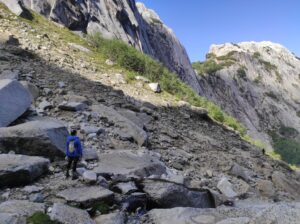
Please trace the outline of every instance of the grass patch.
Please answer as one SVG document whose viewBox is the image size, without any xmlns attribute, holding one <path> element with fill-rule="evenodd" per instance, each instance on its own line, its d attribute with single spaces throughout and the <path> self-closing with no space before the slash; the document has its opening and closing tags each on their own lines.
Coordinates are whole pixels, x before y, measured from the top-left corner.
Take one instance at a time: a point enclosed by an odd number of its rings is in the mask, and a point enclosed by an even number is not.
<svg viewBox="0 0 300 224">
<path fill-rule="evenodd" d="M 231 66 L 232 65 L 237 61 L 233 56 L 236 52 L 237 51 L 232 51 L 227 54 L 222 56 L 217 57 L 215 54 L 211 53 L 210 53 L 206 55 L 207 60 L 202 62 L 194 62 L 192 65 L 199 75 L 203 75 L 207 74 L 212 75 L 216 73 L 218 71 Z"/>
<path fill-rule="evenodd" d="M 262 59 L 259 59 L 259 61 L 264 67 L 266 71 L 271 72 L 274 70 L 275 71 L 277 71 L 277 66 L 269 62 Z"/>
<path fill-rule="evenodd" d="M 296 137 L 299 133 L 297 130 L 291 127 L 281 126 L 279 130 L 279 134 L 283 137 L 288 138 L 292 138 Z"/>
<path fill-rule="evenodd" d="M 42 212 L 37 212 L 35 213 L 31 216 L 26 219 L 27 224 L 58 224 L 60 223 L 56 221 L 52 221 L 48 215 Z"/>
<path fill-rule="evenodd" d="M 96 212 L 97 211 L 101 213 L 102 214 L 108 214 L 110 211 L 110 206 L 107 204 L 103 202 L 102 202 L 95 204 L 92 208 L 92 212 Z"/>
</svg>

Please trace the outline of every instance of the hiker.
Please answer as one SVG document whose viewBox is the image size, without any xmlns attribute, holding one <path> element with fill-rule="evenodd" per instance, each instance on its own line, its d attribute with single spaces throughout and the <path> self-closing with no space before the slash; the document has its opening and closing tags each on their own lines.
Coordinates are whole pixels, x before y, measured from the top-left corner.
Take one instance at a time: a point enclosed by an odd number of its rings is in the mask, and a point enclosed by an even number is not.
<svg viewBox="0 0 300 224">
<path fill-rule="evenodd" d="M 66 156 L 68 160 L 66 176 L 67 179 L 70 175 L 68 174 L 72 164 L 72 179 L 76 179 L 76 169 L 78 161 L 81 159 L 82 155 L 82 146 L 79 138 L 77 135 L 77 131 L 72 129 L 70 137 L 69 135 L 67 139 L 66 152 Z"/>
</svg>

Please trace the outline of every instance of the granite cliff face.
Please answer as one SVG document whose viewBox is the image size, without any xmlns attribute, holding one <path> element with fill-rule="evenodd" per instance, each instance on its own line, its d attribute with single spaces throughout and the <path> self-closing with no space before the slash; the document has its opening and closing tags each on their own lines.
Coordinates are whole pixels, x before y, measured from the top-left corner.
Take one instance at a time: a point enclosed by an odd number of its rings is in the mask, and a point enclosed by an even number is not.
<svg viewBox="0 0 300 224">
<path fill-rule="evenodd" d="M 292 137 L 296 139 L 300 130 L 300 120 L 299 116 L 300 104 L 300 96 L 299 92 L 300 88 L 300 60 L 291 52 L 281 45 L 264 41 L 266 42 L 244 42 L 237 44 L 233 44 L 211 45 L 206 63 L 214 61 L 218 68 L 210 71 L 210 74 L 202 74 L 199 82 L 203 91 L 201 94 L 217 103 L 229 113 L 239 119 L 249 130 L 249 134 L 256 139 L 260 139 L 267 144 L 271 143 L 269 133 L 273 131 L 280 132 L 287 129 L 293 130 Z"/>
<path fill-rule="evenodd" d="M 90 34 L 100 32 L 104 38 L 115 38 L 123 40 L 141 51 L 157 59 L 172 71 L 178 74 L 181 79 L 189 84 L 198 92 L 200 91 L 196 76 L 188 57 L 186 51 L 170 28 L 163 24 L 158 15 L 152 10 L 147 9 L 142 3 L 137 3 L 133 0 L 117 0 L 113 1 L 109 0 L 42 0 L 38 1 L 34 0 L 9 1 L 5 0 L 0 0 L 12 9 L 16 14 L 21 14 L 22 10 L 19 9 L 20 5 L 39 13 L 51 20 L 63 25 L 76 32 L 82 32 Z"/>
</svg>

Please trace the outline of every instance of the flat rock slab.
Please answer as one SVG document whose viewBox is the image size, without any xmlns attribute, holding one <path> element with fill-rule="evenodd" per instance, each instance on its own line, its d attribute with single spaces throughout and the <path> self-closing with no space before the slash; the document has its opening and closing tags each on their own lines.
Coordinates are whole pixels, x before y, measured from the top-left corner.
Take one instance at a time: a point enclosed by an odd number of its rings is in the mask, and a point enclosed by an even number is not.
<svg viewBox="0 0 300 224">
<path fill-rule="evenodd" d="M 57 195 L 58 196 L 65 199 L 68 203 L 79 205 L 83 207 L 88 207 L 100 202 L 104 201 L 105 202 L 112 202 L 112 201 L 114 197 L 114 193 L 111 191 L 99 186 L 93 186 L 91 187 L 70 188 L 59 192 Z"/>
<path fill-rule="evenodd" d="M 72 207 L 63 204 L 57 203 L 53 206 L 50 216 L 51 220 L 60 222 L 62 224 L 95 224 L 95 221 L 92 220 L 87 211 Z"/>
<path fill-rule="evenodd" d="M 115 126 L 123 132 L 132 137 L 136 143 L 140 146 L 146 145 L 148 140 L 148 136 L 146 132 L 143 129 L 127 118 L 123 116 L 115 110 L 113 108 L 102 105 L 93 105 L 92 107 L 92 111 L 96 113 L 99 113 L 100 116 L 115 124 Z"/>
<path fill-rule="evenodd" d="M 0 127 L 5 127 L 12 123 L 14 121 L 20 116 L 30 107 L 31 103 L 31 96 L 28 90 L 25 89 L 22 84 L 15 80 L 5 79 L 1 80 L 0 81 L 0 102 L 1 100 L 0 107 Z"/>
<path fill-rule="evenodd" d="M 52 159 L 59 157 L 59 158 L 63 158 L 65 155 L 65 151 L 66 139 L 68 135 L 67 128 L 60 122 L 56 120 L 52 119 L 42 119 L 40 120 L 32 121 L 22 124 L 10 127 L 4 128 L 0 128 L 0 147 L 2 152 L 8 152 L 12 150 L 18 154 L 21 154 L 35 156 L 41 156 Z"/>
<path fill-rule="evenodd" d="M 26 224 L 26 218 L 24 217 L 20 217 L 16 214 L 4 213 L 0 213 L 0 224 Z"/>
<path fill-rule="evenodd" d="M 44 212 L 45 210 L 45 205 L 41 203 L 35 203 L 24 200 L 9 200 L 11 201 L 6 201 L 0 204 L 0 213 L 16 214 L 18 216 L 23 216 L 27 217 L 30 216 L 36 212 Z"/>
<path fill-rule="evenodd" d="M 48 171 L 49 165 L 50 164 L 49 160 L 44 158 L 20 155 L 6 154 L 0 154 L 0 187 L 10 187 L 24 185 L 30 183 Z"/>
<path fill-rule="evenodd" d="M 300 219 L 300 203 L 281 203 L 279 204 L 269 204 L 254 206 L 248 205 L 250 206 L 245 208 L 223 207 L 219 207 L 215 209 L 182 208 L 164 209 L 156 209 L 152 210 L 148 213 L 146 218 L 148 222 L 146 223 L 165 224 L 188 224 L 192 223 L 219 224 L 259 224 L 266 223 L 287 224 L 285 223 L 294 224 L 298 224 Z"/>
<path fill-rule="evenodd" d="M 125 217 L 123 213 L 117 212 L 115 213 L 111 213 L 106 215 L 102 215 L 97 217 L 96 218 L 95 220 L 96 224 L 125 224 Z"/>
<path fill-rule="evenodd" d="M 115 175 L 134 176 L 142 178 L 147 177 L 153 175 L 161 176 L 162 174 L 166 174 L 166 166 L 157 158 L 153 156 L 147 152 L 143 152 L 135 151 L 135 152 L 123 150 L 118 150 L 105 154 L 100 155 L 100 161 L 98 166 L 93 170 L 97 173 L 101 175 Z"/>
<path fill-rule="evenodd" d="M 170 182 L 159 180 L 146 180 L 142 182 L 143 187 L 143 191 L 148 195 L 150 199 L 156 203 L 161 207 L 165 208 L 184 207 L 206 208 L 210 208 L 214 207 L 214 203 L 210 193 L 206 190 L 201 191 L 193 190 L 186 188 L 185 186 Z"/>
</svg>

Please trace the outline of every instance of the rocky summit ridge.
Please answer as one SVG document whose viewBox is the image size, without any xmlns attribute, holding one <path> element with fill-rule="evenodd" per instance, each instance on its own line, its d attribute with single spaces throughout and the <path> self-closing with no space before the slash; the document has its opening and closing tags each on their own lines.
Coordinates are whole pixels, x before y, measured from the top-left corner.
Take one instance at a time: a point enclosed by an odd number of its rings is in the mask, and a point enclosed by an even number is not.
<svg viewBox="0 0 300 224">
<path fill-rule="evenodd" d="M 0 223 L 41 223 L 41 217 L 51 223 L 77 224 L 140 223 L 154 223 L 158 224 L 173 223 L 226 223 L 239 224 L 284 223 L 297 224 L 299 220 L 300 177 L 298 172 L 292 169 L 284 162 L 273 159 L 254 146 L 245 141 L 235 132 L 212 120 L 202 108 L 192 106 L 186 102 L 176 100 L 174 96 L 151 89 L 147 78 L 141 77 L 128 81 L 125 75 L 125 68 L 114 67 L 113 63 L 100 55 L 82 39 L 67 30 L 33 14 L 35 18 L 31 21 L 16 16 L 0 5 L 0 145 Z M 65 179 L 64 141 L 70 129 L 77 129 L 84 144 L 84 156 L 77 169 L 79 180 Z"/>
<path fill-rule="evenodd" d="M 200 76 L 199 82 L 202 88 L 201 94 L 214 101 L 230 114 L 237 118 L 247 127 L 249 134 L 255 139 L 259 139 L 271 148 L 272 140 L 270 133 L 281 133 L 288 129 L 293 131 L 292 138 L 297 141 L 300 130 L 299 106 L 300 100 L 299 88 L 300 84 L 299 73 L 300 75 L 300 61 L 298 57 L 281 45 L 267 41 L 261 42 L 242 42 L 237 44 L 229 43 L 218 45 L 212 45 L 209 50 L 208 57 L 204 65 L 213 62 L 216 69 Z"/>
</svg>

